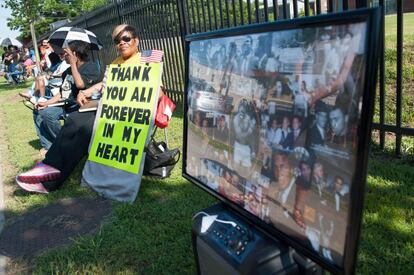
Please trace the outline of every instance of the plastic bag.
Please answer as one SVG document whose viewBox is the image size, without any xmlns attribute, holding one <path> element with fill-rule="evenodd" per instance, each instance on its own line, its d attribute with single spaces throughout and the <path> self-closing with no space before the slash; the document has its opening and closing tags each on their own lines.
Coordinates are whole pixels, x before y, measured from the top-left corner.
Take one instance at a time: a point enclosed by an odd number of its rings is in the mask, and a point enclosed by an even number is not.
<svg viewBox="0 0 414 275">
<path fill-rule="evenodd" d="M 156 115 L 155 120 L 155 125 L 159 127 L 159 128 L 163 128 L 167 127 L 171 118 L 172 114 L 176 107 L 174 103 L 168 96 L 164 95 L 165 96 L 162 96 L 158 103 Z"/>
</svg>

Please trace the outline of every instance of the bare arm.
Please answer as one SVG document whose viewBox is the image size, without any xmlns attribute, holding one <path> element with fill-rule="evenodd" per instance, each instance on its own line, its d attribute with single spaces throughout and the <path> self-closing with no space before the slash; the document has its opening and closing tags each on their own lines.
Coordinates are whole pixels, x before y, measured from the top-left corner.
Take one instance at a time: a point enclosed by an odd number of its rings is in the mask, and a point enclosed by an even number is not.
<svg viewBox="0 0 414 275">
<path fill-rule="evenodd" d="M 89 101 L 89 97 L 90 99 L 94 92 L 95 91 L 99 91 L 100 93 L 104 92 L 102 90 L 103 86 L 103 82 L 99 82 L 87 89 L 83 90 L 78 93 L 77 100 L 77 104 L 81 106 L 82 106 Z"/>
<path fill-rule="evenodd" d="M 82 89 L 85 88 L 85 84 L 79 72 L 77 67 L 77 63 L 78 59 L 74 52 L 67 48 L 64 49 L 64 50 L 67 55 L 68 55 L 69 63 L 71 66 L 71 70 L 74 81 L 75 84 L 78 89 Z"/>
<path fill-rule="evenodd" d="M 315 92 L 311 94 L 311 100 L 310 104 L 313 105 L 316 101 L 320 99 L 328 96 L 332 94 L 338 90 L 340 86 L 344 83 L 347 77 L 350 72 L 352 65 L 356 55 L 354 53 L 346 56 L 343 64 L 339 73 L 337 77 L 331 84 L 326 87 L 321 87 L 314 91 Z"/>
<path fill-rule="evenodd" d="M 61 94 L 59 93 L 57 94 L 45 102 L 38 102 L 35 107 L 40 110 L 45 108 L 52 104 L 57 103 L 59 102 L 61 98 Z"/>
</svg>

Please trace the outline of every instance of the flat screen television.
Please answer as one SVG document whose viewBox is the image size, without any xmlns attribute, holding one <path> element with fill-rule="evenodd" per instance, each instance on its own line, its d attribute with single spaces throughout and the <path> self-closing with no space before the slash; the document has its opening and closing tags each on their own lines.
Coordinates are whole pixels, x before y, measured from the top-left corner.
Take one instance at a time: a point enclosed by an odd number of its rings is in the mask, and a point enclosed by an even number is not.
<svg viewBox="0 0 414 275">
<path fill-rule="evenodd" d="M 347 273 L 354 271 L 361 221 L 369 143 L 374 102 L 381 19 L 379 9 L 363 9 L 349 12 L 252 25 L 186 36 L 186 75 L 183 176 L 227 204 L 271 236 L 283 241 L 332 272 Z"/>
</svg>

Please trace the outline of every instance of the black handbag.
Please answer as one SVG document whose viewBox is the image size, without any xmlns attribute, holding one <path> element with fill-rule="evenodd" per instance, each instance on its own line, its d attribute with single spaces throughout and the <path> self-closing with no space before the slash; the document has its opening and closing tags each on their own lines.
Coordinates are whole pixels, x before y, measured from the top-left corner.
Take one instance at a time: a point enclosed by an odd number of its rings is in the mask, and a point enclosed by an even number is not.
<svg viewBox="0 0 414 275">
<path fill-rule="evenodd" d="M 165 142 L 157 142 L 153 139 L 152 139 L 145 150 L 146 152 L 143 175 L 150 176 L 161 178 L 165 178 L 170 176 L 171 172 L 175 165 L 180 159 L 180 152 L 179 148 L 169 150 Z"/>
</svg>

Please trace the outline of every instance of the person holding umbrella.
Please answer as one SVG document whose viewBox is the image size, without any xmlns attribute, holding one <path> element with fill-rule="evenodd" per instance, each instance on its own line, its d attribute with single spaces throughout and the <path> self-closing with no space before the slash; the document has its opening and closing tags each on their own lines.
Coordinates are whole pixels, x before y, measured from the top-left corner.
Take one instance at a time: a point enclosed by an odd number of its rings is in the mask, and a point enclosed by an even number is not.
<svg viewBox="0 0 414 275">
<path fill-rule="evenodd" d="M 61 129 L 60 118 L 77 109 L 71 107 L 76 106 L 75 99 L 80 90 L 88 88 L 94 84 L 99 80 L 100 73 L 96 63 L 89 60 L 89 46 L 86 42 L 80 41 L 72 41 L 63 49 L 65 61 L 71 66 L 62 74 L 62 83 L 60 93 L 53 94 L 53 97 L 47 100 L 39 100 L 35 106 L 33 114 L 36 131 L 39 137 L 43 150 L 49 150 Z M 58 103 L 63 99 L 67 100 L 65 108 L 52 105 Z"/>
<path fill-rule="evenodd" d="M 37 164 L 30 170 L 16 176 L 16 183 L 23 189 L 30 192 L 45 193 L 58 189 L 69 176 L 76 166 L 88 152 L 88 148 L 92 133 L 96 112 L 91 111 L 89 112 L 73 112 L 69 114 L 61 131 L 47 153 L 43 161 Z M 139 41 L 136 30 L 133 26 L 123 24 L 117 26 L 113 31 L 112 36 L 116 49 L 119 53 L 119 57 L 113 60 L 112 64 L 138 64 L 142 62 L 161 62 L 162 58 L 162 51 L 146 51 L 145 54 L 139 52 L 138 47 Z M 97 91 L 102 92 L 103 83 L 100 82 L 85 90 L 80 91 L 77 96 L 77 103 L 81 106 L 90 100 L 93 94 Z M 159 100 L 164 94 L 162 88 L 159 95 Z"/>
</svg>

